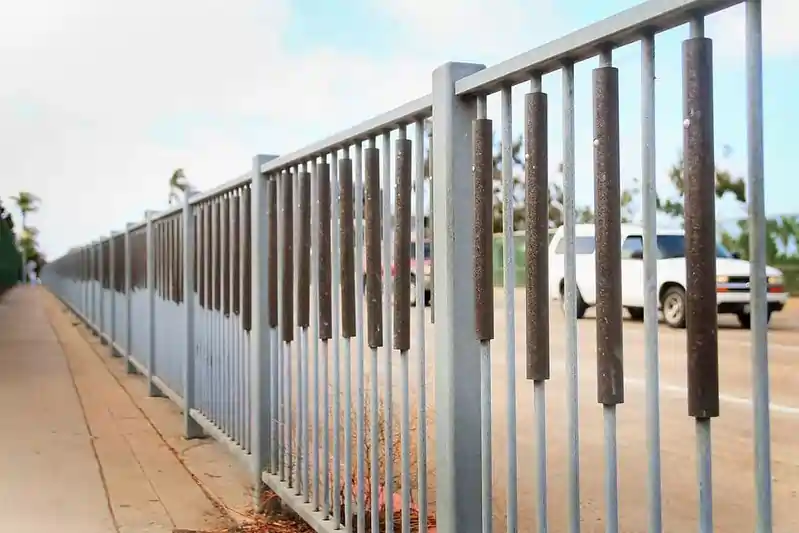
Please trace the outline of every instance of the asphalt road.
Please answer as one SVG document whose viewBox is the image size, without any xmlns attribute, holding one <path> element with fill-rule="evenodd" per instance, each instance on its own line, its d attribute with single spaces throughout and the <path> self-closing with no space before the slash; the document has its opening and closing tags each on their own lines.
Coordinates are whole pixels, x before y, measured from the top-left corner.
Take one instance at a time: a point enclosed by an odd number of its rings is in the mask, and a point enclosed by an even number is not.
<svg viewBox="0 0 799 533">
<path fill-rule="evenodd" d="M 755 511 L 752 384 L 749 331 L 741 330 L 733 316 L 719 318 L 721 416 L 712 422 L 713 482 L 715 532 L 753 532 Z M 684 331 L 659 326 L 660 398 L 663 523 L 666 531 L 696 531 L 698 514 L 694 419 L 688 416 L 686 394 L 686 343 Z M 775 532 L 799 532 L 799 328 L 799 305 L 794 300 L 788 310 L 773 316 L 769 334 L 773 511 Z M 625 404 L 618 406 L 618 443 L 620 528 L 626 533 L 647 531 L 647 474 L 644 345 L 644 325 L 628 320 L 624 327 Z M 604 444 L 602 407 L 596 402 L 595 321 L 591 311 L 585 319 L 578 321 L 581 514 L 584 532 L 604 532 Z M 566 352 L 564 318 L 555 304 L 551 313 L 551 341 L 552 375 L 547 384 L 548 478 L 550 532 L 565 532 L 567 483 Z M 524 376 L 524 291 L 515 291 L 515 346 L 518 470 L 519 532 L 534 531 L 535 490 L 533 386 Z M 492 345 L 492 392 L 495 531 L 505 530 L 508 444 L 508 339 L 502 293 L 496 292 L 496 338 Z M 434 357 L 434 333 L 427 310 L 426 339 L 427 406 L 430 413 L 435 411 Z M 430 497 L 435 501 L 434 418 L 428 418 Z M 394 422 L 399 425 L 399 356 L 392 357 Z M 414 339 L 410 365 L 412 402 L 418 392 L 417 344 Z M 385 392 L 385 361 L 380 357 L 381 395 Z M 366 369 L 371 373 L 367 347 Z M 394 472 L 399 475 L 399 460 Z"/>
<path fill-rule="evenodd" d="M 752 385 L 750 332 L 739 328 L 735 317 L 721 317 L 719 334 L 721 416 L 712 421 L 713 485 L 715 531 L 725 533 L 754 532 L 755 508 Z M 535 531 L 535 488 L 533 384 L 525 379 L 524 293 L 515 291 L 514 351 L 508 349 L 508 333 L 502 291 L 495 293 L 495 339 L 492 345 L 493 482 L 495 531 L 505 531 L 508 443 L 508 408 L 509 360 L 515 361 L 516 383 L 519 532 Z M 688 416 L 686 393 L 686 332 L 659 326 L 660 410 L 662 478 L 662 510 L 664 531 L 697 531 L 698 507 L 694 419 Z M 799 301 L 794 300 L 786 311 L 773 316 L 769 334 L 772 477 L 774 532 L 780 533 L 799 532 L 799 331 Z M 644 344 L 644 324 L 626 320 L 624 327 L 625 403 L 617 408 L 620 528 L 625 533 L 646 532 L 648 508 Z M 604 532 L 605 503 L 603 410 L 596 400 L 596 324 L 591 311 L 585 319 L 578 321 L 580 465 L 582 532 Z M 551 532 L 566 532 L 567 466 L 568 462 L 565 322 L 557 304 L 551 308 L 551 379 L 547 382 L 548 514 Z M 429 498 L 435 503 L 435 332 L 426 309 L 425 322 Z M 394 435 L 395 479 L 400 479 L 399 437 L 402 359 L 396 351 L 391 357 Z M 412 428 L 417 424 L 419 380 L 418 317 L 413 310 L 412 348 L 409 357 Z M 353 454 L 355 450 L 358 342 L 351 347 L 353 402 L 341 402 L 353 422 Z M 387 359 L 381 355 L 378 364 L 380 396 L 386 396 Z M 365 346 L 367 419 L 370 382 L 374 376 L 369 348 Z M 418 444 L 414 430 L 412 448 L 415 466 Z M 347 360 L 343 342 L 340 355 L 342 366 Z M 342 388 L 347 369 L 341 366 Z"/>
</svg>

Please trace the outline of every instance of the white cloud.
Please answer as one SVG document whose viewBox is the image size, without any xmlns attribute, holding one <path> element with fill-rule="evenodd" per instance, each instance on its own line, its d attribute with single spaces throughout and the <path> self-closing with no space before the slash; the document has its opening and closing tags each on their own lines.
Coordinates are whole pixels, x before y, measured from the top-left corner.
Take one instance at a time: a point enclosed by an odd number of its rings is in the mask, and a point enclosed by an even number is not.
<svg viewBox="0 0 799 533">
<path fill-rule="evenodd" d="M 142 0 L 132 3 L 85 0 L 66 2 L 59 0 L 0 0 L 0 70 L 5 74 L 0 89 L 0 177 L 0 197 L 5 198 L 25 188 L 43 197 L 42 211 L 31 220 L 41 231 L 41 245 L 49 255 L 58 255 L 71 246 L 123 228 L 126 222 L 139 220 L 146 208 L 163 208 L 167 197 L 166 183 L 171 170 L 182 165 L 195 185 L 206 189 L 246 171 L 251 157 L 256 152 L 285 153 L 429 91 L 431 69 L 450 59 L 496 61 L 545 40 L 542 34 L 533 37 L 529 17 L 505 17 L 506 9 L 521 9 L 521 1 L 417 2 L 389 3 L 379 8 L 387 10 L 415 46 L 398 45 L 383 58 L 319 47 L 301 55 L 286 50 L 283 32 L 292 16 L 290 0 L 169 0 Z M 546 18 L 543 10 L 534 20 Z"/>
</svg>

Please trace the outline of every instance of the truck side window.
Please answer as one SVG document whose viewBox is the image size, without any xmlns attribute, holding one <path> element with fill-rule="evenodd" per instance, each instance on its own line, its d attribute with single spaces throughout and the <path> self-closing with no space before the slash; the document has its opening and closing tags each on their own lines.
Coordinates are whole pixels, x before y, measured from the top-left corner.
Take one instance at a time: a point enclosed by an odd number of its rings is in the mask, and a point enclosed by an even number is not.
<svg viewBox="0 0 799 533">
<path fill-rule="evenodd" d="M 576 255 L 589 255 L 594 253 L 595 243 L 594 237 L 590 236 L 580 236 L 576 238 L 575 245 Z M 565 254 L 565 238 L 561 238 L 556 247 L 555 253 L 561 255 Z"/>
<path fill-rule="evenodd" d="M 631 235 L 624 240 L 621 251 L 621 255 L 622 259 L 634 259 L 633 254 L 637 253 L 639 254 L 643 254 L 643 241 L 641 236 Z"/>
</svg>

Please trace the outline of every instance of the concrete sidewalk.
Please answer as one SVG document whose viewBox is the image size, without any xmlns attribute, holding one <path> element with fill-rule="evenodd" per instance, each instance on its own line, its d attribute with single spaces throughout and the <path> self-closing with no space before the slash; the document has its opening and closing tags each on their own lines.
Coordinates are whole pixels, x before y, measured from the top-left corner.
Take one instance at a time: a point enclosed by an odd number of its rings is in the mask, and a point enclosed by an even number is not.
<svg viewBox="0 0 799 533">
<path fill-rule="evenodd" d="M 180 426 L 159 430 L 135 397 L 109 367 L 120 360 L 105 360 L 84 331 L 53 297 L 42 288 L 28 287 L 11 290 L 0 302 L 0 502 L 0 531 L 28 532 L 57 531 L 66 533 L 208 531 L 231 527 L 231 519 L 168 442 L 165 434 L 180 432 Z M 183 445 L 208 448 L 207 439 Z M 240 486 L 237 491 L 246 495 L 248 487 Z M 174 426 L 179 416 L 165 421 Z M 154 402 L 167 403 L 162 399 L 146 398 Z"/>
</svg>

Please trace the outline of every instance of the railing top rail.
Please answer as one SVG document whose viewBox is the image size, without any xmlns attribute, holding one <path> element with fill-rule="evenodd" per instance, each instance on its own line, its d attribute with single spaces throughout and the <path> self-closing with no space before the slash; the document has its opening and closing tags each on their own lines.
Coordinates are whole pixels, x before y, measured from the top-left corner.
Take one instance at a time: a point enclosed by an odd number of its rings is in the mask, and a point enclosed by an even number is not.
<svg viewBox="0 0 799 533">
<path fill-rule="evenodd" d="M 195 205 L 202 202 L 240 187 L 247 184 L 251 179 L 251 172 L 248 171 L 234 179 L 217 186 L 209 190 L 195 193 L 190 199 L 190 204 Z"/>
<path fill-rule="evenodd" d="M 546 74 L 559 69 L 567 62 L 578 62 L 598 55 L 602 46 L 620 47 L 639 40 L 646 32 L 663 32 L 689 22 L 696 15 L 706 15 L 723 10 L 743 2 L 743 0 L 650 0 L 609 17 L 459 80 L 455 86 L 456 94 L 461 96 L 469 94 L 488 94 L 499 90 L 503 84 L 516 84 L 529 80 L 532 73 Z"/>
<path fill-rule="evenodd" d="M 432 112 L 432 95 L 428 94 L 424 96 L 408 102 L 387 112 L 374 117 L 348 129 L 294 152 L 267 162 L 261 166 L 261 173 L 271 173 L 295 164 L 307 161 L 312 158 L 326 153 L 332 150 L 341 148 L 360 140 L 366 140 L 369 136 L 381 133 L 400 125 L 410 123 L 421 118 L 427 118 Z"/>
<path fill-rule="evenodd" d="M 154 222 L 163 219 L 167 218 L 178 213 L 183 209 L 182 203 L 176 207 L 172 207 L 164 211 L 158 212 L 153 214 L 152 221 Z M 146 222 L 143 223 L 146 224 Z"/>
</svg>

